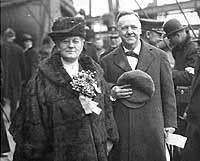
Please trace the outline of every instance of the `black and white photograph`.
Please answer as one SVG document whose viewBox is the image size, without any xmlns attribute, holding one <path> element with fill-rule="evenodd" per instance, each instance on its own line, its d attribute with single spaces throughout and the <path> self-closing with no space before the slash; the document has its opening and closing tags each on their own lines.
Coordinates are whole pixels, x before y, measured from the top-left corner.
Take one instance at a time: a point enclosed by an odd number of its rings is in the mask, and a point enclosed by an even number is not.
<svg viewBox="0 0 200 161">
<path fill-rule="evenodd" d="M 200 161 L 200 0 L 0 0 L 1 33 L 0 37 L 1 55 L 1 152 L 0 161 Z"/>
</svg>

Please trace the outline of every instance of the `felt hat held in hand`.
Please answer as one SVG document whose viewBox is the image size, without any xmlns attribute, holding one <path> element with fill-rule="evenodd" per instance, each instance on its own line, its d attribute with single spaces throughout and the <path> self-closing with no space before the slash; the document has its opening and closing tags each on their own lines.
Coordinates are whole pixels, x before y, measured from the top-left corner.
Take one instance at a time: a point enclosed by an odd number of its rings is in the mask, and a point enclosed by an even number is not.
<svg viewBox="0 0 200 161">
<path fill-rule="evenodd" d="M 124 73 L 119 77 L 117 81 L 117 85 L 119 85 L 130 84 L 132 89 L 133 89 L 133 94 L 128 98 L 121 99 L 121 103 L 130 108 L 139 108 L 143 106 L 153 95 L 155 91 L 155 86 L 153 81 L 150 75 L 140 70 L 133 70 Z"/>
</svg>

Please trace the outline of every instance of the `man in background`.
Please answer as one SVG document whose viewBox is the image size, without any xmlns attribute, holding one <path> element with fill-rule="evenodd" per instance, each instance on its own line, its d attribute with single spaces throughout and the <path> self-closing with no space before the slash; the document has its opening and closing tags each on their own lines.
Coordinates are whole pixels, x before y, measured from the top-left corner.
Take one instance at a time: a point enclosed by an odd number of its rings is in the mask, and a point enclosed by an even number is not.
<svg viewBox="0 0 200 161">
<path fill-rule="evenodd" d="M 4 73 L 5 79 L 4 84 L 3 95 L 4 105 L 8 105 L 8 107 L 10 106 L 10 114 L 11 122 L 13 117 L 20 100 L 22 87 L 23 84 L 25 79 L 25 64 L 23 52 L 22 48 L 14 42 L 15 38 L 16 38 L 16 34 L 14 30 L 10 28 L 7 28 L 4 33 L 3 38 L 3 40 L 1 46 L 1 51 L 2 61 L 4 69 Z"/>
<path fill-rule="evenodd" d="M 25 68 L 26 75 L 25 82 L 29 82 L 28 81 L 31 77 L 34 72 L 37 68 L 38 66 L 39 56 L 38 52 L 34 49 L 34 41 L 32 35 L 26 33 L 24 34 L 23 35 L 23 40 L 22 38 L 24 50 L 25 64 L 26 65 Z"/>
<path fill-rule="evenodd" d="M 185 110 L 189 102 L 190 97 L 192 80 L 193 80 L 195 72 L 194 68 L 195 66 L 195 62 L 199 53 L 197 52 L 198 48 L 198 44 L 196 42 L 192 42 L 190 35 L 186 31 L 186 27 L 181 24 L 177 19 L 170 19 L 163 25 L 163 29 L 166 33 L 165 36 L 169 39 L 171 46 L 173 46 L 172 50 L 172 54 L 174 58 L 175 62 L 174 69 L 173 67 L 172 73 L 175 90 L 177 106 L 177 112 L 178 128 L 176 129 L 176 133 L 184 135 L 185 133 L 186 126 L 186 122 L 183 116 Z M 180 161 L 180 153 L 181 153 L 180 149 L 175 149 L 174 158 L 175 161 Z"/>
<path fill-rule="evenodd" d="M 39 52 L 39 61 L 41 61 L 45 59 L 50 57 L 51 56 L 51 52 L 53 48 L 53 44 L 54 45 L 50 37 L 48 36 L 46 36 L 42 41 L 41 48 Z"/>
<path fill-rule="evenodd" d="M 187 108 L 188 110 L 186 111 L 187 115 L 187 126 L 186 131 L 187 141 L 182 154 L 181 161 L 199 161 L 200 159 L 200 47 L 198 51 L 199 53 L 195 67 L 195 72 L 194 79 L 192 85 L 192 89 L 191 98 L 189 102 L 189 104 Z"/>
<path fill-rule="evenodd" d="M 142 31 L 141 38 L 146 42 L 156 47 L 157 47 L 166 52 L 170 63 L 171 68 L 172 67 L 174 67 L 174 59 L 171 52 L 171 47 L 169 45 L 169 40 L 167 39 L 163 39 L 164 32 L 162 27 L 164 23 L 164 21 L 157 20 L 153 19 L 149 19 L 141 18 L 140 20 L 142 27 Z"/>
<path fill-rule="evenodd" d="M 113 50 L 119 46 L 121 42 L 121 39 L 119 35 L 119 31 L 118 31 L 116 26 L 113 26 L 109 28 L 108 31 L 109 44 L 109 48 L 102 54 L 101 54 L 100 58 L 101 58 L 108 54 Z"/>
<path fill-rule="evenodd" d="M 153 19 L 147 19 L 141 18 L 140 20 L 142 27 L 142 31 L 141 38 L 148 43 L 154 46 L 158 47 L 158 43 L 162 41 L 163 40 L 162 37 L 164 32 L 163 31 L 162 26 L 164 22 L 165 21 L 161 21 Z"/>
</svg>

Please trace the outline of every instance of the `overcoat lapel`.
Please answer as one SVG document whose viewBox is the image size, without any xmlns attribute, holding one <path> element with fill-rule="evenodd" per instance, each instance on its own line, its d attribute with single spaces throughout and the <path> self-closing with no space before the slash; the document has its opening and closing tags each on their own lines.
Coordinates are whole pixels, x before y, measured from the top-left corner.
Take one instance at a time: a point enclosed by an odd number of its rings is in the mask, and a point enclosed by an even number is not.
<svg viewBox="0 0 200 161">
<path fill-rule="evenodd" d="M 153 50 L 149 45 L 142 41 L 140 42 L 142 42 L 141 46 L 141 50 L 140 50 L 138 63 L 136 69 L 141 69 L 139 70 L 146 71 L 148 69 L 152 62 L 155 58 L 154 53 L 153 55 Z M 120 68 L 125 71 L 129 71 L 132 70 L 124 53 L 124 51 L 122 47 L 123 46 L 119 46 L 119 48 L 118 48 L 116 53 L 115 53 L 113 58 L 114 62 L 114 64 Z"/>
<path fill-rule="evenodd" d="M 120 68 L 125 71 L 129 71 L 132 70 L 130 65 L 129 64 L 127 59 L 124 53 L 124 51 L 122 47 L 122 45 L 121 44 L 117 50 L 118 51 L 114 54 L 113 61 L 114 59 L 114 64 Z"/>
<path fill-rule="evenodd" d="M 147 44 L 143 41 L 141 41 L 141 50 L 140 50 L 138 63 L 136 69 L 139 69 L 143 71 L 146 71 L 149 67 L 155 58 L 155 57 L 153 53 L 153 49 Z"/>
</svg>

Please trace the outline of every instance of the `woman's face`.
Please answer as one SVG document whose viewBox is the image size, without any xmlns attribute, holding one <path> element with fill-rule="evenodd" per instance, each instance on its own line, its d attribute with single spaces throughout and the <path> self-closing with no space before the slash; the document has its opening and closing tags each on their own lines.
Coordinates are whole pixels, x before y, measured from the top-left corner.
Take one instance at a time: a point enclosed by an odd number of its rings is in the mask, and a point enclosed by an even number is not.
<svg viewBox="0 0 200 161">
<path fill-rule="evenodd" d="M 65 39 L 58 43 L 58 50 L 59 50 L 62 57 L 66 62 L 73 62 L 79 58 L 79 56 L 81 53 L 83 49 L 84 43 L 84 39 L 78 36 L 72 36 L 74 37 L 69 37 Z"/>
</svg>

